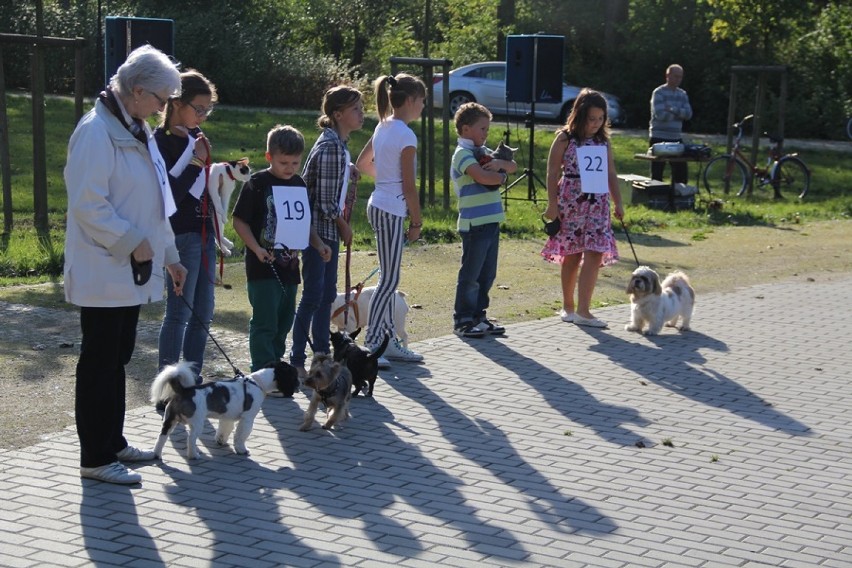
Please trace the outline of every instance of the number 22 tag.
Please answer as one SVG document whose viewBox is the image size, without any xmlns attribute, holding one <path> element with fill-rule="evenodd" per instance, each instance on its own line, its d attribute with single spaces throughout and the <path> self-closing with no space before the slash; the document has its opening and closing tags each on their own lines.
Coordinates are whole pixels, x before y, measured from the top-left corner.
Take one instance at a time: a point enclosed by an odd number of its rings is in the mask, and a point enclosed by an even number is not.
<svg viewBox="0 0 852 568">
<path fill-rule="evenodd" d="M 275 240 L 276 246 L 282 244 L 291 250 L 302 250 L 308 248 L 310 234 L 311 216 L 306 187 L 302 186 L 273 186 L 272 190 L 276 216 L 276 223 Z"/>
<path fill-rule="evenodd" d="M 581 146 L 577 148 L 577 157 L 582 189 L 583 193 L 590 193 L 601 194 L 609 192 L 608 179 L 608 171 L 607 146 L 599 145 L 601 146 Z"/>
</svg>

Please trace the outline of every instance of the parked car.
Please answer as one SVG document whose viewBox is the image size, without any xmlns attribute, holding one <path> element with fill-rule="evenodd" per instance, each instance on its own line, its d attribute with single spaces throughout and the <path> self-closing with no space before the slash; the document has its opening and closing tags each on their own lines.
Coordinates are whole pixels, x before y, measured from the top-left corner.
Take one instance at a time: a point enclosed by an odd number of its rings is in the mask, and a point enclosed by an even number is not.
<svg viewBox="0 0 852 568">
<path fill-rule="evenodd" d="M 467 102 L 477 102 L 488 108 L 494 115 L 518 115 L 523 116 L 530 112 L 530 104 L 506 101 L 506 63 L 498 61 L 471 64 L 449 71 L 449 103 L 451 115 L 455 113 L 459 106 Z M 535 103 L 535 118 L 553 120 L 564 123 L 581 88 L 563 83 L 562 90 L 562 101 L 558 103 Z M 610 122 L 615 126 L 625 123 L 625 114 L 617 97 L 605 92 L 603 94 L 607 101 Z M 443 108 L 443 73 L 436 73 L 434 77 L 433 94 L 433 105 L 437 108 Z"/>
</svg>

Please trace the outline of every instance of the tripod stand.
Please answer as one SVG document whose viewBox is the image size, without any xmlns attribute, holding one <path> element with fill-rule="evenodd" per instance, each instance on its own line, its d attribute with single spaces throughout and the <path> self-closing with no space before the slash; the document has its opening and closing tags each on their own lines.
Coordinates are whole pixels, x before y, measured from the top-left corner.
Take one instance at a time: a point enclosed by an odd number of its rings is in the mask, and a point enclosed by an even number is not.
<svg viewBox="0 0 852 568">
<path fill-rule="evenodd" d="M 502 192 L 505 209 L 510 199 L 527 200 L 537 203 L 537 199 L 535 181 L 547 191 L 546 186 L 537 175 L 534 170 L 535 108 L 536 100 L 539 96 L 538 89 L 538 45 L 539 37 L 533 37 L 533 51 L 530 99 L 530 112 L 525 115 L 525 125 L 529 130 L 529 141 L 528 164 L 521 175 L 505 188 Z M 527 179 L 527 198 L 509 197 L 508 192 L 515 186 Z"/>
<path fill-rule="evenodd" d="M 535 121 L 535 102 L 531 102 L 531 111 L 525 116 L 525 125 L 529 130 L 529 141 L 528 166 L 523 170 L 522 174 L 503 190 L 504 206 L 508 206 L 508 199 L 525 200 L 530 200 L 537 204 L 537 198 L 535 181 L 546 190 L 546 184 L 542 182 L 534 170 L 534 151 L 535 147 L 534 143 Z M 527 198 L 509 197 L 508 193 L 512 188 L 525 179 L 527 180 Z"/>
</svg>

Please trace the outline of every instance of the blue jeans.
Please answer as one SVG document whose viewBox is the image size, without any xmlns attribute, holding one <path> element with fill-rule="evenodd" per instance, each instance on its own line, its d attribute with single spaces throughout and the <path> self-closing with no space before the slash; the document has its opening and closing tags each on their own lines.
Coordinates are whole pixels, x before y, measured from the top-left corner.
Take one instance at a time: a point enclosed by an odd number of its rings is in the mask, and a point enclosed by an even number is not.
<svg viewBox="0 0 852 568">
<path fill-rule="evenodd" d="M 289 362 L 296 367 L 303 366 L 306 360 L 306 347 L 308 340 L 307 334 L 309 329 L 312 337 L 314 352 L 330 353 L 330 330 L 331 306 L 337 296 L 337 281 L 339 246 L 339 241 L 323 239 L 324 243 L 330 247 L 332 252 L 330 262 L 324 262 L 318 251 L 312 247 L 305 249 L 302 256 L 302 279 L 303 291 L 296 314 Z"/>
<path fill-rule="evenodd" d="M 454 327 L 470 323 L 478 323 L 484 319 L 489 303 L 489 292 L 496 277 L 499 246 L 499 223 L 490 223 L 471 227 L 469 231 L 461 232 L 462 242 L 462 258 L 458 276 L 454 310 Z"/>
<path fill-rule="evenodd" d="M 206 242 L 203 247 L 200 233 L 185 233 L 175 235 L 175 242 L 178 249 L 181 264 L 188 270 L 182 298 L 175 295 L 170 274 L 166 271 L 167 298 L 165 312 L 159 336 L 159 368 L 178 362 L 182 354 L 185 361 L 194 363 L 194 371 L 200 376 L 204 360 L 204 354 L 210 325 L 212 321 L 214 308 L 214 289 L 216 266 L 216 250 L 213 236 L 208 233 Z"/>
</svg>

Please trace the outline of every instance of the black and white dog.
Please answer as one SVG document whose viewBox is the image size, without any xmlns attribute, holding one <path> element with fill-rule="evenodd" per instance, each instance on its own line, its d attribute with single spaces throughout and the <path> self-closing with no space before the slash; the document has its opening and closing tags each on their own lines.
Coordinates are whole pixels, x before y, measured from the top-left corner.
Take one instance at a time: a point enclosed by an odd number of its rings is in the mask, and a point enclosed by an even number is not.
<svg viewBox="0 0 852 568">
<path fill-rule="evenodd" d="M 162 429 L 154 450 L 157 456 L 161 458 L 163 449 L 169 434 L 179 422 L 188 426 L 187 458 L 198 459 L 197 439 L 203 429 L 205 417 L 219 418 L 219 424 L 216 437 L 217 444 L 225 445 L 236 423 L 238 423 L 234 437 L 234 448 L 237 454 L 249 454 L 246 442 L 252 430 L 254 420 L 267 393 L 277 389 L 286 397 L 292 397 L 299 384 L 298 374 L 295 368 L 284 362 L 279 362 L 274 365 L 234 379 L 196 385 L 191 363 L 183 362 L 166 367 L 155 379 L 150 392 L 152 402 L 169 399 L 164 412 Z"/>
</svg>

